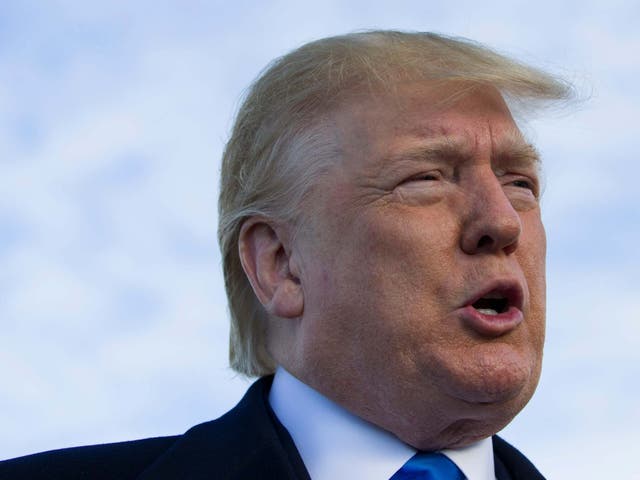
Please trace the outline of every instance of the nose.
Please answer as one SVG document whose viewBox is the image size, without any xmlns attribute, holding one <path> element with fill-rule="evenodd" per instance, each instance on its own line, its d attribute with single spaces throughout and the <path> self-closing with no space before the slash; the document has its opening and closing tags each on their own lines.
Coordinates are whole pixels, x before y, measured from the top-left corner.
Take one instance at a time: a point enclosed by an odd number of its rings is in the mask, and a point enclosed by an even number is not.
<svg viewBox="0 0 640 480">
<path fill-rule="evenodd" d="M 503 252 L 508 255 L 516 251 L 522 228 L 520 216 L 505 193 L 501 184 L 492 171 L 488 171 L 471 179 L 467 192 L 468 212 L 467 217 L 463 223 L 463 229 L 461 241 L 461 247 L 464 252 L 470 255 L 485 253 L 492 253 Z"/>
</svg>

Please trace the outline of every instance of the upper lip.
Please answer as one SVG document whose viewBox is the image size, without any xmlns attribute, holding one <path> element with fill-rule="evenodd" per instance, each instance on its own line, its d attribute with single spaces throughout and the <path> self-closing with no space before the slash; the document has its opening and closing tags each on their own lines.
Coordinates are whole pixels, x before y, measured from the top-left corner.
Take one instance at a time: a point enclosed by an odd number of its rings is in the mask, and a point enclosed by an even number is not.
<svg viewBox="0 0 640 480">
<path fill-rule="evenodd" d="M 472 305 L 485 296 L 497 294 L 506 299 L 508 303 L 508 307 L 515 307 L 522 311 L 524 300 L 524 290 L 522 284 L 516 280 L 506 279 L 501 279 L 489 282 L 483 285 L 469 300 L 465 302 L 465 306 L 470 306 Z"/>
</svg>

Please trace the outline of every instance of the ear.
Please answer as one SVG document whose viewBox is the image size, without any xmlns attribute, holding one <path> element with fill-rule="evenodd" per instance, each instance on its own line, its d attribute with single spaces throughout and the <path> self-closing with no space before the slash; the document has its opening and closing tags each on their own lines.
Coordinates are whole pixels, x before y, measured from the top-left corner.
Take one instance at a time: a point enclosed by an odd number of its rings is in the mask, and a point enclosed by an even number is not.
<svg viewBox="0 0 640 480">
<path fill-rule="evenodd" d="M 244 270 L 256 295 L 269 314 L 283 318 L 293 318 L 302 316 L 304 302 L 302 288 L 298 277 L 292 272 L 298 272 L 291 258 L 291 249 L 286 245 L 285 231 L 279 230 L 263 218 L 257 217 L 251 217 L 244 222 L 241 228 L 239 236 L 239 255 Z"/>
</svg>

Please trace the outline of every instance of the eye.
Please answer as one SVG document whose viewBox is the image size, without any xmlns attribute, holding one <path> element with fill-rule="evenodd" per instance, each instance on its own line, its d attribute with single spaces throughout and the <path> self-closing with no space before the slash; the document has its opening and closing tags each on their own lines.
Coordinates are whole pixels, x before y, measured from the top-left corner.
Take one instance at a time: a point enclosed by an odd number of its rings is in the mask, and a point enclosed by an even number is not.
<svg viewBox="0 0 640 480">
<path fill-rule="evenodd" d="M 513 175 L 510 180 L 506 174 L 505 176 L 503 185 L 511 191 L 515 195 L 521 197 L 524 195 L 533 199 L 539 199 L 539 185 L 536 180 L 528 176 Z"/>
<path fill-rule="evenodd" d="M 404 181 L 403 183 L 420 182 L 427 181 L 429 182 L 434 181 L 438 181 L 442 179 L 442 174 L 436 170 L 431 172 L 422 173 L 413 176 Z"/>
<path fill-rule="evenodd" d="M 448 174 L 439 169 L 426 171 L 414 170 L 416 173 L 406 172 L 403 180 L 401 176 L 393 189 L 394 199 L 399 202 L 406 205 L 423 206 L 432 204 L 441 200 L 446 193 L 449 182 Z"/>
<path fill-rule="evenodd" d="M 521 188 L 526 189 L 528 189 L 532 191 L 535 191 L 535 186 L 533 182 L 525 179 L 517 179 L 519 180 L 511 181 L 510 185 Z"/>
</svg>

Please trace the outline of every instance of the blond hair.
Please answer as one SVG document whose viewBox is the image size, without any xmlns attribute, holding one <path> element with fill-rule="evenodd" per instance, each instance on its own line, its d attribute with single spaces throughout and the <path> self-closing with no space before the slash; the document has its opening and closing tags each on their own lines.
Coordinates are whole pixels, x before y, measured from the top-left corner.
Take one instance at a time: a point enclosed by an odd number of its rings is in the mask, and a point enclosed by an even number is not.
<svg viewBox="0 0 640 480">
<path fill-rule="evenodd" d="M 274 372 L 275 364 L 266 347 L 266 312 L 255 295 L 241 266 L 238 250 L 239 231 L 244 220 L 255 215 L 283 222 L 296 223 L 303 212 L 304 198 L 317 177 L 336 155 L 333 144 L 325 138 L 321 121 L 352 94 L 391 90 L 403 81 L 420 80 L 455 82 L 466 85 L 489 85 L 498 89 L 506 99 L 529 105 L 543 101 L 563 100 L 570 97 L 571 89 L 568 84 L 546 73 L 508 58 L 472 41 L 430 33 L 412 33 L 393 31 L 369 31 L 327 38 L 308 43 L 271 63 L 250 87 L 242 103 L 223 155 L 220 185 L 218 233 L 231 318 L 230 345 L 230 364 L 236 371 L 249 376 L 264 375 Z"/>
</svg>

